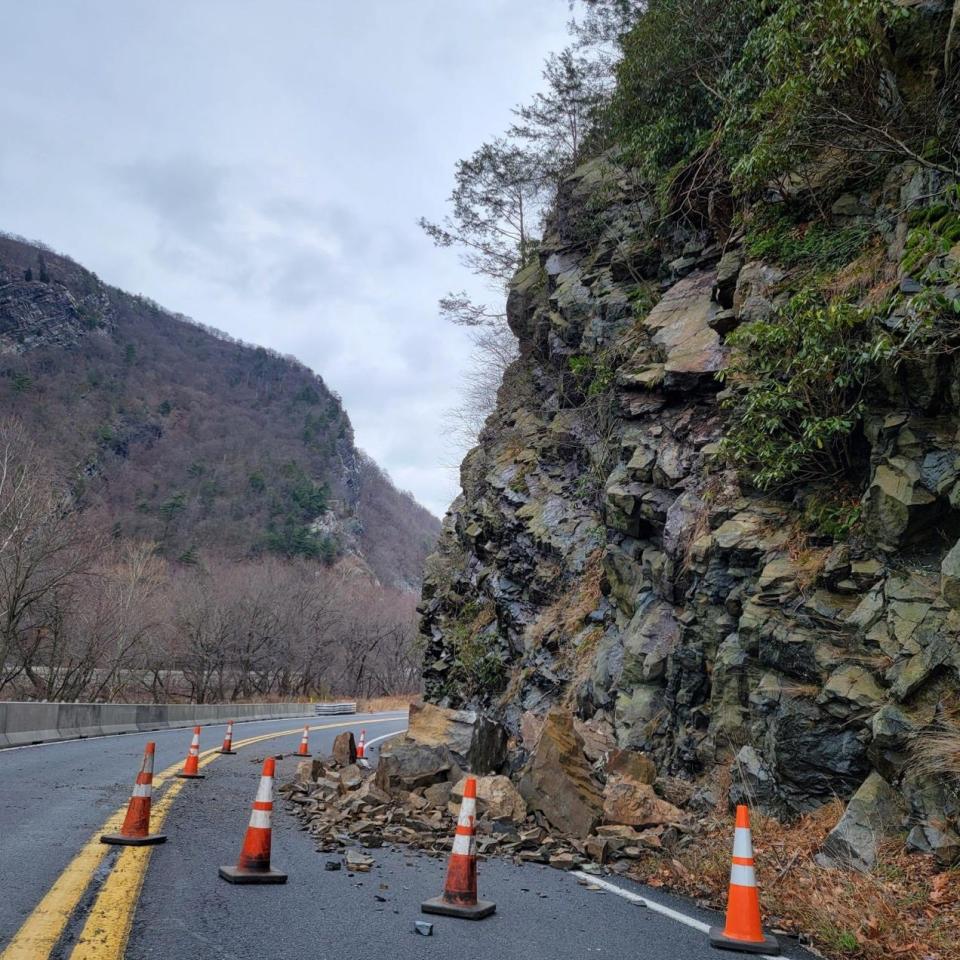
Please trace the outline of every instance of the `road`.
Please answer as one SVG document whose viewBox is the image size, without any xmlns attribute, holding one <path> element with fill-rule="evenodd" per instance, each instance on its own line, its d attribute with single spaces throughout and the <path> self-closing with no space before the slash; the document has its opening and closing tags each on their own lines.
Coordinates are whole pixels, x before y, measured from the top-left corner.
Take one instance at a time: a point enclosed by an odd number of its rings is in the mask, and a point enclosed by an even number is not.
<svg viewBox="0 0 960 960">
<path fill-rule="evenodd" d="M 274 818 L 273 863 L 290 875 L 286 886 L 231 886 L 217 877 L 218 865 L 235 863 L 257 785 L 260 757 L 295 750 L 300 731 L 295 719 L 236 725 L 237 756 L 217 755 L 223 727 L 204 727 L 201 742 L 204 781 L 183 781 L 171 776 L 181 764 L 190 738 L 188 729 L 0 750 L 0 960 L 120 960 L 193 960 L 348 960 L 450 958 L 461 960 L 580 960 L 585 957 L 649 957 L 658 960 L 705 960 L 725 956 L 710 949 L 703 931 L 625 899 L 617 890 L 673 908 L 691 923 L 717 923 L 718 917 L 683 901 L 614 877 L 610 890 L 588 891 L 574 876 L 544 867 L 491 860 L 480 863 L 480 896 L 497 901 L 497 914 L 478 923 L 433 916 L 434 936 L 425 938 L 412 932 L 421 901 L 441 892 L 444 863 L 400 849 L 374 849 L 375 867 L 367 874 L 325 871 L 325 860 L 278 801 Z M 97 841 L 105 825 L 124 809 L 146 739 L 158 742 L 154 819 L 161 818 L 169 842 L 154 848 L 108 848 Z M 311 750 L 326 754 L 337 732 L 366 726 L 368 739 L 400 732 L 407 723 L 403 714 L 380 714 L 341 718 L 312 718 Z M 297 761 L 286 758 L 278 764 L 278 783 L 292 773 Z M 791 947 L 784 954 L 799 960 L 810 955 Z"/>
</svg>

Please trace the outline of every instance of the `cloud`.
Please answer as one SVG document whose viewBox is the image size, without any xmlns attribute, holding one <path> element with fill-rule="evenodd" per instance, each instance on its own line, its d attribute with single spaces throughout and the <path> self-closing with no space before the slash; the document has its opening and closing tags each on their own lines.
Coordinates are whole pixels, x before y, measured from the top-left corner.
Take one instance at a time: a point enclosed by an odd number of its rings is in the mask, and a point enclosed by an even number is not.
<svg viewBox="0 0 960 960">
<path fill-rule="evenodd" d="M 54 18 L 43 4 L 8 4 L 3 28 L 18 39 L 0 57 L 0 126 L 17 132 L 0 150 L 0 227 L 46 242 L 95 270 L 104 279 L 243 339 L 298 356 L 342 395 L 360 445 L 433 511 L 441 514 L 456 493 L 456 473 L 449 471 L 443 414 L 455 401 L 471 345 L 463 332 L 438 320 L 435 301 L 450 289 L 486 292 L 449 250 L 437 250 L 415 225 L 419 216 L 442 217 L 455 162 L 511 123 L 510 108 L 537 90 L 543 56 L 564 44 L 565 5 L 554 0 L 418 0 L 414 3 L 323 4 L 289 0 L 290 15 L 279 16 L 275 5 L 242 0 L 174 0 L 152 5 L 110 0 L 61 0 Z"/>
</svg>

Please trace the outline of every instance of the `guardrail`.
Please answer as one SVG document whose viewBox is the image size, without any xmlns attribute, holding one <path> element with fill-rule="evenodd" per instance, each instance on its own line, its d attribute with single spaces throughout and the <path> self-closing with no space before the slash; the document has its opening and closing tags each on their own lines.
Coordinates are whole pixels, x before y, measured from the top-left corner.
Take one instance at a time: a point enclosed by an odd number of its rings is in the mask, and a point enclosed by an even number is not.
<svg viewBox="0 0 960 960">
<path fill-rule="evenodd" d="M 319 716 L 346 714 L 354 714 L 358 711 L 356 702 L 342 702 L 344 703 L 318 704 L 315 705 L 315 714 Z"/>
<path fill-rule="evenodd" d="M 9 702 L 0 702 L 0 748 L 46 742 L 133 732 L 144 732 L 225 722 L 230 719 L 239 721 L 262 720 L 324 715 L 320 708 L 336 708 L 329 713 L 356 713 L 356 704 L 319 704 L 297 703 L 275 704 L 112 704 Z"/>
</svg>

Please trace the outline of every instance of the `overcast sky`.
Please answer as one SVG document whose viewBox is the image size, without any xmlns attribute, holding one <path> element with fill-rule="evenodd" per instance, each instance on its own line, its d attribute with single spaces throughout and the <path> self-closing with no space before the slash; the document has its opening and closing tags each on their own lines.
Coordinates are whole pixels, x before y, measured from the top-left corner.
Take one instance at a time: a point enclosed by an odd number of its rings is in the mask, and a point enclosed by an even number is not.
<svg viewBox="0 0 960 960">
<path fill-rule="evenodd" d="M 538 90 L 543 58 L 565 45 L 566 0 L 149 0 L 0 0 L 0 228 L 45 242 L 97 272 L 102 279 L 242 338 L 299 357 L 342 395 L 360 446 L 440 516 L 458 489 L 441 416 L 456 400 L 459 377 L 469 351 L 463 332 L 438 320 L 435 300 L 449 289 L 481 289 L 449 251 L 435 249 L 415 224 L 418 217 L 441 218 L 455 162 L 510 124 L 510 108 Z"/>
</svg>

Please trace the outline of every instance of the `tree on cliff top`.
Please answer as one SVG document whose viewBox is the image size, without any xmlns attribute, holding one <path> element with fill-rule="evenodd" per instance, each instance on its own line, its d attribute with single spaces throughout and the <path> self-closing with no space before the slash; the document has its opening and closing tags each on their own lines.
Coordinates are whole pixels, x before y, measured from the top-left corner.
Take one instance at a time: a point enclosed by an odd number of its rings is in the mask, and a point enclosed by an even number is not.
<svg viewBox="0 0 960 960">
<path fill-rule="evenodd" d="M 515 144 L 502 138 L 482 145 L 470 158 L 457 162 L 454 189 L 449 199 L 453 210 L 439 225 L 422 217 L 418 223 L 438 246 L 461 248 L 463 262 L 473 273 L 506 284 L 533 247 L 542 174 L 536 158 Z"/>
</svg>

